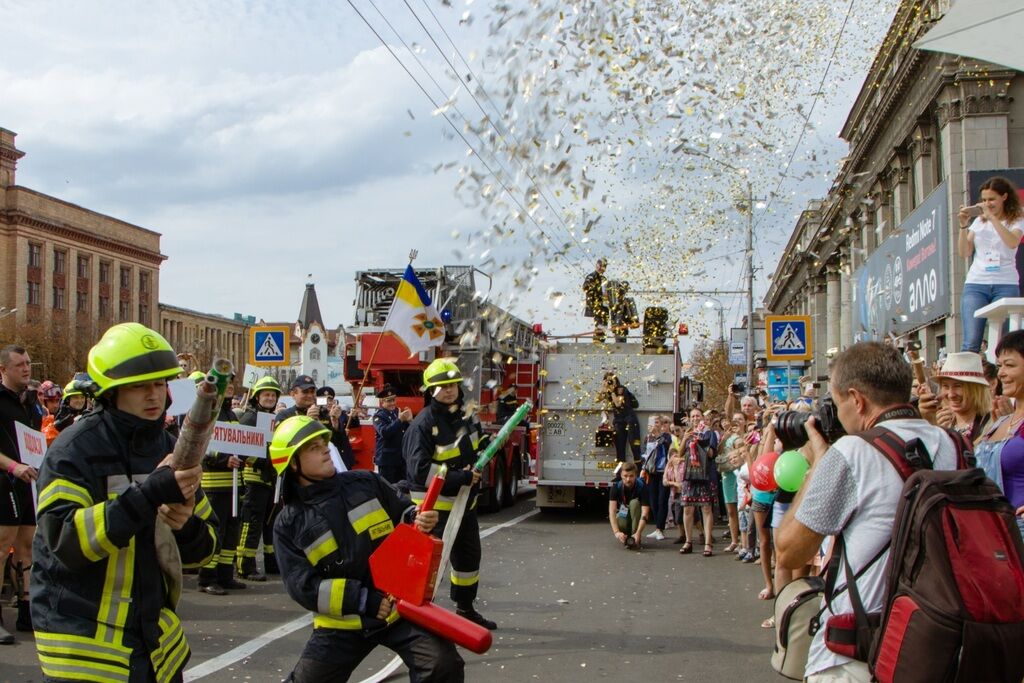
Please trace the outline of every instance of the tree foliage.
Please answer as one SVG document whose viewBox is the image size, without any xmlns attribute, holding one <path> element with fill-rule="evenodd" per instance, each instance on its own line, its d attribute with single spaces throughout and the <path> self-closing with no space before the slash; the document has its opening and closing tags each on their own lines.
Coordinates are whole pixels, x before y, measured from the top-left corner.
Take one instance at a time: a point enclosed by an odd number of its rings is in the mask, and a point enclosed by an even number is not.
<svg viewBox="0 0 1024 683">
<path fill-rule="evenodd" d="M 731 365 L 728 361 L 728 353 L 726 347 L 722 342 L 708 340 L 698 342 L 691 353 L 689 361 L 693 370 L 693 377 L 704 384 L 704 409 L 712 408 L 722 410 L 729 392 L 729 387 L 734 381 L 735 374 L 744 372 L 743 366 Z"/>
</svg>

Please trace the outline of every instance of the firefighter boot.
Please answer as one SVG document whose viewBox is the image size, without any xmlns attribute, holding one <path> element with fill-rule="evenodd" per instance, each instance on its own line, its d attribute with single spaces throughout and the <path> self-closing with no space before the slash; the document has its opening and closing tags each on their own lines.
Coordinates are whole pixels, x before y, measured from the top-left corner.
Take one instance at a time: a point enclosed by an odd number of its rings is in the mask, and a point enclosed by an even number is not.
<svg viewBox="0 0 1024 683">
<path fill-rule="evenodd" d="M 489 630 L 497 630 L 497 623 L 486 618 L 475 609 L 472 603 L 458 605 L 456 612 L 458 615 L 472 622 Z"/>
<path fill-rule="evenodd" d="M 30 598 L 26 595 L 20 598 L 17 604 L 18 612 L 15 625 L 17 631 L 22 632 L 32 632 L 33 628 L 30 610 Z"/>
<path fill-rule="evenodd" d="M 14 644 L 15 640 L 14 636 L 3 628 L 2 609 L 0 607 L 0 645 L 7 645 Z"/>
<path fill-rule="evenodd" d="M 266 575 L 279 575 L 280 572 L 273 552 L 267 552 L 266 547 L 264 550 L 264 570 Z"/>
</svg>

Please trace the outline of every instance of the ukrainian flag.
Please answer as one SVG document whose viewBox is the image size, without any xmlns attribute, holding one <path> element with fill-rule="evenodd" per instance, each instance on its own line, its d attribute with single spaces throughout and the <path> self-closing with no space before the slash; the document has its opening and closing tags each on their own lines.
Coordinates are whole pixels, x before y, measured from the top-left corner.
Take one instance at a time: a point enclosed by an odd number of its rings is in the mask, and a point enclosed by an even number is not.
<svg viewBox="0 0 1024 683">
<path fill-rule="evenodd" d="M 384 328 L 396 335 L 404 344 L 412 355 L 442 344 L 445 337 L 444 325 L 428 294 L 416 276 L 410 264 L 406 269 L 402 279 L 397 289 L 391 311 Z"/>
</svg>

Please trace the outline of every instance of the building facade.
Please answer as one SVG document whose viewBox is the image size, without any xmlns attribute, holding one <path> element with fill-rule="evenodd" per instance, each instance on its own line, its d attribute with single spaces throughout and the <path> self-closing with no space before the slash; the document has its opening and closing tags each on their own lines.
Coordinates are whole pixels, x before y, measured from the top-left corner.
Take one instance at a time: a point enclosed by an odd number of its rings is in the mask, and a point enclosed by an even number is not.
<svg viewBox="0 0 1024 683">
<path fill-rule="evenodd" d="M 209 368 L 215 358 L 226 358 L 233 363 L 236 373 L 240 375 L 246 365 L 248 352 L 248 336 L 249 324 L 245 321 L 233 319 L 218 315 L 205 313 L 161 303 L 159 307 L 160 321 L 159 331 L 179 354 L 186 353 L 193 356 L 203 369 Z"/>
<path fill-rule="evenodd" d="M 862 339 L 919 339 L 928 360 L 959 349 L 963 333 L 959 305 L 968 263 L 956 253 L 958 207 L 978 201 L 977 186 L 985 175 L 1019 173 L 1024 164 L 1024 80 L 1017 71 L 967 58 L 916 50 L 911 46 L 949 9 L 949 0 L 903 1 L 840 134 L 850 150 L 826 197 L 810 203 L 799 219 L 773 275 L 764 305 L 774 314 L 810 314 L 815 338 L 814 374 L 825 374 L 828 355 Z"/>
<path fill-rule="evenodd" d="M 159 271 L 165 257 L 160 251 L 160 234 L 16 184 L 17 163 L 25 154 L 15 146 L 16 133 L 0 128 L 0 306 L 13 313 L 3 319 L 2 335 L 8 338 L 33 342 L 35 358 L 48 358 L 51 368 L 40 368 L 60 379 L 70 371 L 84 368 L 85 352 L 112 323 L 134 320 L 153 327 L 158 323 Z"/>
</svg>

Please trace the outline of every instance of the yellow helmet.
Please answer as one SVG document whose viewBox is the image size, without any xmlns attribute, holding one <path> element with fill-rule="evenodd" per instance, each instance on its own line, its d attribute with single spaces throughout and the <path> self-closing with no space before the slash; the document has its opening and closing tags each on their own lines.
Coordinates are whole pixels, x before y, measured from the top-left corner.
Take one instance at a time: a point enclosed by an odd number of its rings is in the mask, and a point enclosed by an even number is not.
<svg viewBox="0 0 1024 683">
<path fill-rule="evenodd" d="M 287 418 L 276 427 L 269 449 L 270 453 L 271 463 L 278 474 L 283 474 L 292 458 L 300 449 L 303 445 L 316 438 L 330 439 L 331 432 L 324 424 L 305 415 L 298 415 Z"/>
<path fill-rule="evenodd" d="M 206 373 L 199 370 L 195 370 L 187 377 L 197 384 L 203 381 L 206 377 Z"/>
<path fill-rule="evenodd" d="M 423 378 L 424 386 L 428 388 L 455 383 L 461 383 L 463 378 L 460 370 L 452 358 L 439 358 L 430 363 L 423 374 Z"/>
<path fill-rule="evenodd" d="M 88 373 L 99 388 L 94 395 L 98 396 L 115 387 L 177 376 L 180 371 L 177 358 L 171 346 L 159 333 L 138 323 L 121 323 L 108 329 L 96 345 L 91 348 L 88 354 L 87 367 Z"/>
<path fill-rule="evenodd" d="M 281 386 L 274 377 L 268 375 L 261 378 L 254 383 L 251 389 L 251 396 L 256 397 L 261 391 L 274 391 L 279 397 L 282 392 Z"/>
</svg>

